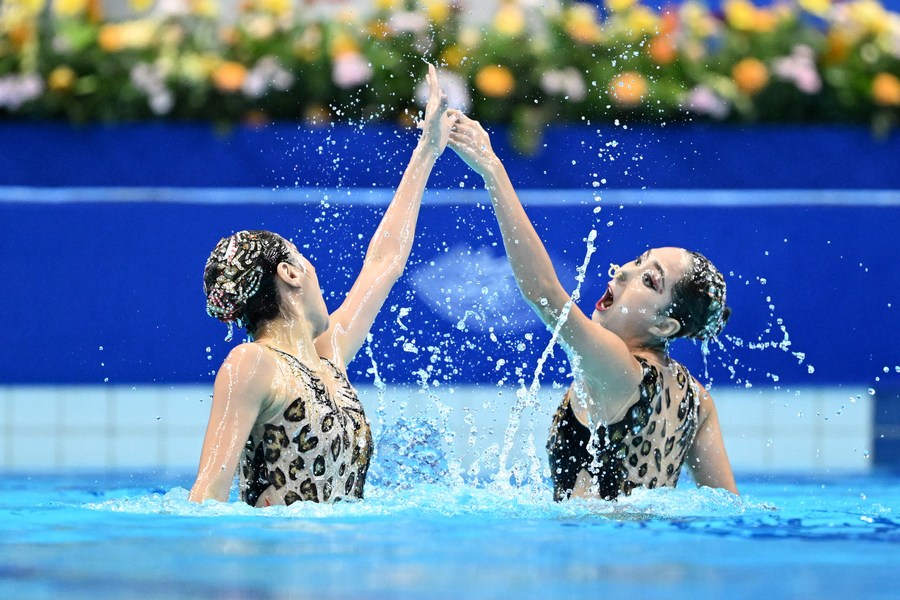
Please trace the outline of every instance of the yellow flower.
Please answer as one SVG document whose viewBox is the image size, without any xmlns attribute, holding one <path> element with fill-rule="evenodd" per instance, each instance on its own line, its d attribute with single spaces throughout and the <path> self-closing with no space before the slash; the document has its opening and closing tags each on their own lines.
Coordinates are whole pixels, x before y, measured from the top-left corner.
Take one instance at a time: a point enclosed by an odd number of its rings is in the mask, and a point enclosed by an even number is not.
<svg viewBox="0 0 900 600">
<path fill-rule="evenodd" d="M 626 26 L 629 32 L 634 35 L 638 35 L 656 31 L 658 24 L 658 19 L 656 14 L 652 9 L 642 6 L 638 6 L 629 12 L 626 18 Z"/>
<path fill-rule="evenodd" d="M 225 61 L 217 67 L 212 76 L 215 87 L 222 91 L 229 92 L 235 92 L 240 90 L 247 75 L 247 70 L 245 66 L 240 63 L 232 61 Z"/>
<path fill-rule="evenodd" d="M 389 11 L 397 9 L 401 7 L 403 0 L 376 0 L 374 3 L 376 10 L 383 11 Z"/>
<path fill-rule="evenodd" d="M 331 41 L 329 48 L 329 52 L 332 58 L 336 58 L 347 54 L 358 53 L 359 51 L 358 44 L 348 35 L 344 33 L 338 33 Z"/>
<path fill-rule="evenodd" d="M 885 72 L 881 72 L 876 75 L 872 83 L 872 96 L 875 103 L 884 106 L 900 106 L 900 80 L 892 74 Z"/>
<path fill-rule="evenodd" d="M 859 0 L 849 5 L 849 12 L 851 19 L 868 31 L 875 34 L 879 34 L 888 31 L 890 24 L 890 19 L 888 13 L 880 3 L 876 0 Z"/>
<path fill-rule="evenodd" d="M 617 76 L 611 80 L 608 89 L 609 94 L 616 104 L 625 107 L 632 107 L 638 105 L 646 94 L 649 89 L 645 80 L 638 72 L 628 71 Z"/>
<path fill-rule="evenodd" d="M 218 4 L 217 0 L 193 0 L 193 14 L 205 17 L 214 17 L 218 15 Z"/>
<path fill-rule="evenodd" d="M 443 23 L 450 17 L 450 4 L 445 0 L 423 0 L 423 5 L 426 10 L 428 18 L 433 22 L 439 24 Z"/>
<path fill-rule="evenodd" d="M 66 92 L 72 88 L 77 78 L 76 74 L 69 66 L 59 66 L 49 73 L 47 80 L 48 88 L 56 92 Z"/>
<path fill-rule="evenodd" d="M 724 12 L 727 22 L 736 29 L 743 31 L 751 31 L 755 30 L 757 9 L 752 3 L 746 0 L 726 0 L 724 7 Z"/>
<path fill-rule="evenodd" d="M 445 49 L 441 56 L 442 59 L 446 66 L 452 69 L 456 69 L 461 65 L 463 60 L 466 56 L 465 50 L 455 44 Z"/>
<path fill-rule="evenodd" d="M 515 80 L 511 71 L 506 66 L 490 65 L 481 69 L 477 74 L 475 80 L 475 86 L 486 96 L 496 98 L 500 98 L 508 96 L 515 89 Z"/>
<path fill-rule="evenodd" d="M 148 10 L 153 6 L 154 0 L 129 0 L 129 5 L 132 10 L 139 13 L 144 12 Z"/>
<path fill-rule="evenodd" d="M 292 0 L 257 0 L 257 5 L 260 10 L 279 17 L 283 17 L 289 15 L 292 9 Z"/>
<path fill-rule="evenodd" d="M 53 9 L 56 14 L 62 17 L 74 17 L 82 14 L 87 10 L 88 0 L 54 0 L 53 5 Z"/>
<path fill-rule="evenodd" d="M 602 34 L 597 15 L 596 8 L 589 4 L 579 3 L 570 7 L 566 14 L 564 23 L 566 31 L 573 40 L 580 43 L 591 44 L 599 42 Z"/>
<path fill-rule="evenodd" d="M 45 0 L 6 0 L 4 4 L 8 5 L 8 9 L 12 12 L 17 12 L 21 11 L 27 15 L 36 15 L 44 10 Z"/>
<path fill-rule="evenodd" d="M 821 17 L 827 14 L 832 5 L 831 0 L 798 0 L 798 4 L 806 11 Z"/>
<path fill-rule="evenodd" d="M 769 78 L 768 68 L 759 60 L 751 57 L 742 60 L 733 66 L 732 71 L 732 77 L 737 88 L 743 93 L 750 96 L 755 95 L 767 85 Z"/>
<path fill-rule="evenodd" d="M 511 37 L 516 37 L 523 33 L 526 24 L 524 11 L 516 4 L 504 4 L 498 9 L 493 22 L 495 30 L 503 35 Z"/>
<path fill-rule="evenodd" d="M 681 5 L 679 11 L 682 20 L 687 26 L 691 30 L 697 35 L 704 38 L 713 35 L 716 30 L 716 21 L 710 13 L 707 7 L 697 2 L 688 1 Z"/>
<path fill-rule="evenodd" d="M 637 0 L 604 0 L 605 6 L 610 10 L 614 12 L 623 12 L 631 8 L 636 4 Z"/>
</svg>

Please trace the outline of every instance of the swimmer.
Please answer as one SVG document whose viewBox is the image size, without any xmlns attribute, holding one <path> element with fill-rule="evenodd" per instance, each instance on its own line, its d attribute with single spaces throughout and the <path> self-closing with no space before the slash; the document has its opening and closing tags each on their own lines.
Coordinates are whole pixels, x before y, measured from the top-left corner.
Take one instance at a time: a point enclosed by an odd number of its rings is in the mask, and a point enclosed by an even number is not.
<svg viewBox="0 0 900 600">
<path fill-rule="evenodd" d="M 723 275 L 704 256 L 677 247 L 652 248 L 629 263 L 611 268 L 609 285 L 589 317 L 576 305 L 559 282 L 548 253 L 525 212 L 504 167 L 492 149 L 488 135 L 479 123 L 453 110 L 458 119 L 450 134 L 450 147 L 483 179 L 489 192 L 515 279 L 524 297 L 548 327 L 554 330 L 565 311 L 569 311 L 559 330 L 559 338 L 572 365 L 574 378 L 553 418 L 547 446 L 555 499 L 559 501 L 574 497 L 614 499 L 637 488 L 675 487 L 683 464 L 688 464 L 698 485 L 719 488 L 738 494 L 712 397 L 698 381 L 669 354 L 670 342 L 679 336 L 709 341 L 720 333 L 730 314 Z"/>
<path fill-rule="evenodd" d="M 253 506 L 288 505 L 298 501 L 332 502 L 347 498 L 361 498 L 373 446 L 370 428 L 355 390 L 348 381 L 346 367 L 363 344 L 384 301 L 402 273 L 410 253 L 425 185 L 436 161 L 445 148 L 455 115 L 447 112 L 434 67 L 430 65 L 427 80 L 430 88 L 420 139 L 395 194 L 369 244 L 359 275 L 340 307 L 329 316 L 313 265 L 292 243 L 269 231 L 241 231 L 221 240 L 209 256 L 203 276 L 209 314 L 227 323 L 245 327 L 250 341 L 233 348 L 216 374 L 210 418 L 201 452 L 198 473 L 188 499 L 227 501 L 236 469 L 239 473 L 240 499 Z"/>
</svg>

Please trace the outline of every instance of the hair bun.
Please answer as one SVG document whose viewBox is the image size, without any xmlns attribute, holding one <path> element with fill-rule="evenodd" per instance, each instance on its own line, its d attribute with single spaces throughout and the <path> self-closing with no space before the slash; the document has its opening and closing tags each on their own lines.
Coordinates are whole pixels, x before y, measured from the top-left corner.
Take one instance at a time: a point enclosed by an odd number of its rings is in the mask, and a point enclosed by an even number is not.
<svg viewBox="0 0 900 600">
<path fill-rule="evenodd" d="M 219 241 L 208 258 L 204 273 L 204 289 L 207 299 L 207 314 L 227 323 L 239 321 L 246 307 L 248 301 L 258 290 L 264 272 L 258 260 L 265 249 L 257 232 L 241 231 Z"/>
</svg>

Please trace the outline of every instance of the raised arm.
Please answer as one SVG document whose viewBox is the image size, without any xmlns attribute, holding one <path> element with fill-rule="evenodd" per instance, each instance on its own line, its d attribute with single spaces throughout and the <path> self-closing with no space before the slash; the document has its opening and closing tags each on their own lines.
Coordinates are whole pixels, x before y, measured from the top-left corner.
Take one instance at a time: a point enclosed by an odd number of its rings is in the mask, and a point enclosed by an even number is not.
<svg viewBox="0 0 900 600">
<path fill-rule="evenodd" d="M 704 387 L 694 380 L 700 391 L 699 419 L 700 423 L 696 437 L 687 459 L 688 465 L 698 486 L 704 486 L 724 489 L 734 494 L 739 494 L 728 457 L 725 448 L 715 405 L 711 396 Z"/>
<path fill-rule="evenodd" d="M 262 408 L 270 398 L 275 367 L 270 356 L 258 345 L 247 343 L 234 348 L 225 360 L 216 376 L 210 417 L 203 444 L 197 476 L 189 497 L 190 501 L 201 502 L 210 498 L 222 501 L 227 501 L 242 450 Z"/>
<path fill-rule="evenodd" d="M 450 147 L 483 178 L 492 201 L 504 244 L 517 284 L 525 298 L 548 327 L 559 332 L 559 337 L 571 360 L 579 357 L 581 371 L 594 397 L 601 400 L 607 398 L 629 398 L 641 379 L 641 368 L 621 338 L 594 322 L 580 310 L 560 283 L 548 253 L 525 211 L 502 164 L 492 149 L 488 135 L 479 124 L 460 114 L 450 136 Z M 615 407 L 587 407 L 593 416 L 601 420 L 616 412 Z"/>
<path fill-rule="evenodd" d="M 446 147 L 452 117 L 446 113 L 446 100 L 441 93 L 434 67 L 429 65 L 428 81 L 430 88 L 430 96 L 426 107 L 421 136 L 394 196 L 370 242 L 360 273 L 342 305 L 331 315 L 329 329 L 315 340 L 318 353 L 343 366 L 350 362 L 364 342 L 379 311 L 394 284 L 402 274 L 412 247 L 419 210 L 425 186 L 436 160 Z"/>
</svg>

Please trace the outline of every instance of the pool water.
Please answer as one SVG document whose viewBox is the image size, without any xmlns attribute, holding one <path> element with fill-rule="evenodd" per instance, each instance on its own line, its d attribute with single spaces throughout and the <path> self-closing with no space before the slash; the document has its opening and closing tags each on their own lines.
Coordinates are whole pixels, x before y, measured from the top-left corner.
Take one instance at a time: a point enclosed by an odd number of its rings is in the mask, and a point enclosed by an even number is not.
<svg viewBox="0 0 900 600">
<path fill-rule="evenodd" d="M 401 487 L 369 485 L 365 501 L 323 505 L 303 503 L 257 510 L 237 502 L 196 505 L 186 501 L 192 474 L 124 473 L 45 475 L 5 474 L 0 481 L 0 598 L 568 598 L 579 597 L 896 598 L 892 585 L 900 559 L 900 479 L 885 475 L 788 478 L 738 476 L 743 498 L 708 489 L 696 489 L 687 481 L 673 490 L 639 490 L 619 502 L 582 501 L 554 504 L 547 483 L 515 486 L 461 481 L 453 485 L 410 482 Z"/>
</svg>

